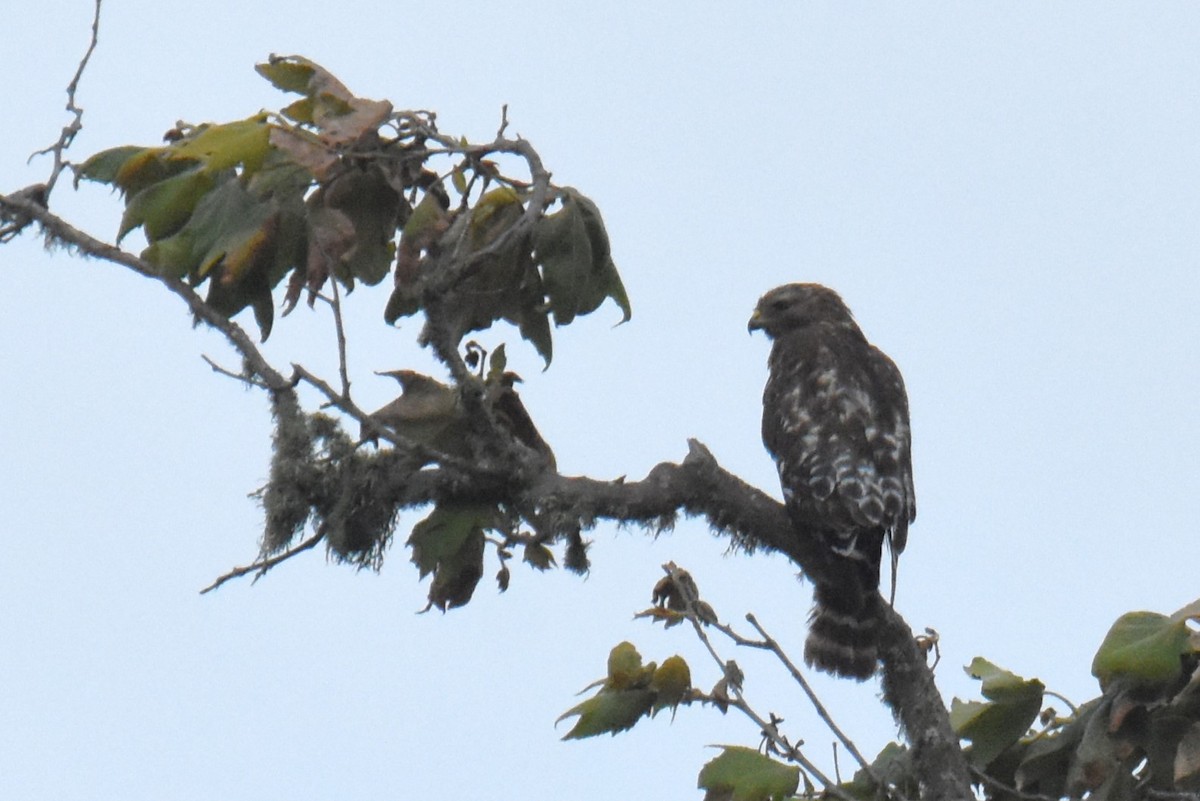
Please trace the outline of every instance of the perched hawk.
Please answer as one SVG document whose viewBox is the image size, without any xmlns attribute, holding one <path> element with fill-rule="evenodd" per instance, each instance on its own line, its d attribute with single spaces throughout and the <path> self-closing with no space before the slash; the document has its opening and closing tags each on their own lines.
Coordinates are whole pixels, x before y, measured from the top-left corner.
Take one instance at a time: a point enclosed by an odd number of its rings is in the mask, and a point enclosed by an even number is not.
<svg viewBox="0 0 1200 801">
<path fill-rule="evenodd" d="M 908 527 L 915 517 L 915 498 L 912 479 L 908 403 L 902 377 L 892 360 L 866 340 L 840 296 L 819 284 L 790 284 L 773 289 L 761 298 L 749 322 L 749 330 L 761 329 L 774 340 L 763 402 L 762 437 L 776 462 L 788 513 L 798 533 L 829 549 L 833 569 L 816 580 L 810 630 L 805 647 L 805 662 L 824 671 L 861 680 L 873 676 L 878 662 L 877 629 L 882 600 L 878 592 L 882 545 L 887 539 L 894 559 L 905 547 Z"/>
</svg>

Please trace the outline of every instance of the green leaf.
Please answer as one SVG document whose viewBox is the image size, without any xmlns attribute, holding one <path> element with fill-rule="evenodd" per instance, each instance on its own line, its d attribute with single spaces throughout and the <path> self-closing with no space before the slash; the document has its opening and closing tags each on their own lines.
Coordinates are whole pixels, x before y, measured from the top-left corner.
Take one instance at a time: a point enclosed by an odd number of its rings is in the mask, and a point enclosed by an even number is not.
<svg viewBox="0 0 1200 801">
<path fill-rule="evenodd" d="M 863 767 L 856 771 L 851 781 L 842 783 L 840 787 L 854 798 L 873 799 L 877 797 L 880 785 L 895 788 L 897 797 L 918 797 L 917 779 L 914 774 L 912 756 L 906 747 L 895 742 L 886 744 L 870 765 L 870 771 Z"/>
<path fill-rule="evenodd" d="M 554 214 L 543 216 L 534 228 L 533 243 L 538 261 L 542 264 L 545 290 L 557 326 L 569 324 L 579 311 L 581 296 L 587 289 L 593 267 L 593 254 L 591 242 L 580 205 L 569 198 L 564 199 L 562 209 Z"/>
<path fill-rule="evenodd" d="M 952 701 L 950 713 L 951 724 L 959 736 L 972 741 L 970 756 L 973 763 L 981 767 L 988 765 L 1027 732 L 1041 709 L 1044 686 L 1038 679 L 1027 680 L 978 657 L 965 669 L 968 674 L 982 681 L 981 691 L 990 702 L 963 702 L 956 698 Z"/>
<path fill-rule="evenodd" d="M 468 184 L 464 174 L 464 164 L 459 164 L 452 169 L 451 176 L 452 185 L 459 194 L 464 196 L 467 194 Z"/>
<path fill-rule="evenodd" d="M 257 72 L 279 89 L 283 91 L 303 94 L 307 92 L 316 70 L 316 65 L 303 58 L 295 57 L 279 57 L 272 55 L 268 63 L 259 63 L 255 68 Z"/>
<path fill-rule="evenodd" d="M 690 667 L 681 656 L 676 655 L 666 659 L 653 673 L 650 685 L 656 694 L 654 706 L 654 712 L 670 707 L 675 708 L 686 697 L 691 688 Z"/>
<path fill-rule="evenodd" d="M 516 325 L 523 339 L 533 344 L 539 355 L 543 358 L 545 367 L 549 367 L 553 354 L 552 336 L 548 312 L 535 306 L 523 306 L 520 312 L 507 319 Z"/>
<path fill-rule="evenodd" d="M 155 149 L 138 146 L 122 146 L 102 151 L 93 155 L 82 163 L 73 167 L 75 174 L 75 182 L 76 188 L 80 180 L 84 179 L 117 186 L 116 178 L 120 170 L 131 158 Z"/>
<path fill-rule="evenodd" d="M 505 350 L 505 344 L 501 342 L 492 352 L 489 358 L 489 364 L 486 381 L 491 382 L 498 382 L 502 381 L 507 367 L 507 360 Z"/>
<path fill-rule="evenodd" d="M 439 563 L 452 558 L 462 550 L 463 546 L 473 533 L 491 521 L 494 506 L 479 504 L 455 504 L 447 503 L 436 506 L 429 516 L 415 525 L 407 544 L 412 550 L 411 561 L 418 566 L 421 579 L 436 570 Z"/>
<path fill-rule="evenodd" d="M 613 734 L 630 729 L 642 717 L 650 713 L 656 693 L 646 688 L 601 692 L 577 705 L 563 714 L 558 721 L 574 716 L 579 718 L 573 727 L 562 739 L 578 739 L 606 733 Z"/>
<path fill-rule="evenodd" d="M 232 232 L 236 232 L 244 221 L 250 220 L 256 228 L 268 215 L 254 213 L 259 203 L 236 181 L 226 181 L 202 197 L 184 227 L 172 236 L 156 240 L 143 252 L 143 257 L 155 264 L 165 273 L 180 277 L 190 274 L 195 280 L 203 279 L 214 264 L 223 256 L 226 249 L 222 244 Z"/>
<path fill-rule="evenodd" d="M 212 189 L 216 181 L 212 174 L 202 169 L 193 169 L 153 184 L 140 191 L 130 199 L 122 219 L 117 239 L 118 243 L 127 233 L 140 225 L 144 228 L 147 240 L 151 242 L 170 235 L 183 226 L 203 196 Z"/>
<path fill-rule="evenodd" d="M 240 164 L 247 174 L 256 172 L 262 165 L 268 153 L 270 128 L 265 113 L 247 119 L 225 124 L 216 124 L 204 126 L 194 135 L 181 140 L 167 148 L 169 157 L 201 161 L 209 171 L 220 171 L 233 168 Z"/>
<path fill-rule="evenodd" d="M 731 801 L 782 801 L 796 793 L 799 786 L 799 768 L 775 761 L 750 748 L 739 746 L 722 746 L 722 753 L 704 766 L 699 775 L 698 787 L 706 791 L 706 799 L 727 799 Z"/>
<path fill-rule="evenodd" d="M 412 560 L 418 567 L 421 577 L 434 573 L 429 595 L 430 605 L 443 610 L 464 605 L 469 601 L 483 572 L 484 528 L 491 526 L 495 518 L 495 507 L 487 504 L 466 504 L 444 503 L 438 505 L 430 515 L 415 526 L 407 543 L 412 551 Z"/>
<path fill-rule="evenodd" d="M 576 316 L 594 312 L 608 298 L 613 298 L 624 311 L 623 321 L 630 319 L 631 309 L 626 292 L 612 260 L 609 241 L 599 210 L 592 201 L 571 188 L 564 188 L 561 208 L 557 213 L 543 216 L 535 226 L 533 242 L 538 261 L 542 267 L 549 307 L 557 326 L 570 324 Z"/>
<path fill-rule="evenodd" d="M 1190 634 L 1185 617 L 1175 618 L 1152 612 L 1143 612 L 1123 614 L 1109 630 L 1092 663 L 1092 674 L 1097 677 L 1103 688 L 1115 679 L 1122 678 L 1141 686 L 1161 686 L 1176 680 L 1182 671 L 1181 657 L 1192 651 L 1189 641 Z"/>
<path fill-rule="evenodd" d="M 609 689 L 624 689 L 635 686 L 644 686 L 648 677 L 642 663 L 642 657 L 633 644 L 625 641 L 615 646 L 610 652 L 607 663 L 607 678 L 604 686 Z"/>
</svg>

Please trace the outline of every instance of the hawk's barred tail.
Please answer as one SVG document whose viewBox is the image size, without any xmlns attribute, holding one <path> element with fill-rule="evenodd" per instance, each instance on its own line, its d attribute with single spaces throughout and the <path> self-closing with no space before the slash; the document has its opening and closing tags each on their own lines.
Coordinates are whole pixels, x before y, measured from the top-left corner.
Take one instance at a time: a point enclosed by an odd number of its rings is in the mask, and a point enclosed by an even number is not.
<svg viewBox="0 0 1200 801">
<path fill-rule="evenodd" d="M 840 676 L 863 680 L 871 677 L 876 672 L 878 660 L 878 632 L 882 600 L 878 594 L 879 574 L 883 533 L 878 531 L 861 532 L 847 552 L 834 547 L 835 565 L 829 576 L 833 581 L 816 585 L 814 593 L 814 605 L 804 655 L 806 663 L 820 670 Z"/>
<path fill-rule="evenodd" d="M 804 655 L 805 662 L 815 668 L 838 676 L 866 680 L 875 674 L 879 657 L 878 650 L 879 597 L 875 594 L 860 598 L 858 608 L 850 609 L 835 601 L 845 599 L 844 594 L 819 585 L 815 594 L 816 603 L 811 616 L 809 633 L 805 644 Z"/>
</svg>

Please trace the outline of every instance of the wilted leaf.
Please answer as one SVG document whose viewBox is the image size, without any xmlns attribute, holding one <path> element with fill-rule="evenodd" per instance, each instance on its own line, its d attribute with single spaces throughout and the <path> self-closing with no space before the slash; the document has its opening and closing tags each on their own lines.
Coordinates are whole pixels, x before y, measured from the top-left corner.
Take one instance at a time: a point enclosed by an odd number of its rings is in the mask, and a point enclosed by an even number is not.
<svg viewBox="0 0 1200 801">
<path fill-rule="evenodd" d="M 314 207 L 323 206 L 340 211 L 351 221 L 354 229 L 354 246 L 340 261 L 342 266 L 336 273 L 341 281 L 352 288 L 354 278 L 373 286 L 388 274 L 393 256 L 391 244 L 395 233 L 399 197 L 376 167 L 353 169 L 338 176 L 316 193 L 311 203 Z"/>
<path fill-rule="evenodd" d="M 529 543 L 524 548 L 523 557 L 524 561 L 539 570 L 544 571 L 548 569 L 556 564 L 553 553 L 546 545 L 538 543 Z"/>
<path fill-rule="evenodd" d="M 306 264 L 303 273 L 297 273 L 284 301 L 284 314 L 289 313 L 298 301 L 301 288 L 306 287 L 309 292 L 308 304 L 312 306 L 320 289 L 354 246 L 355 234 L 353 223 L 345 214 L 338 210 L 325 207 L 318 207 L 310 210 L 306 218 Z"/>
<path fill-rule="evenodd" d="M 1067 791 L 1075 796 L 1082 795 L 1082 790 L 1095 790 L 1103 785 L 1119 767 L 1119 760 L 1116 751 L 1116 743 L 1109 733 L 1107 722 L 1110 703 L 1106 699 L 1097 708 L 1095 713 L 1088 718 L 1067 775 Z"/>
<path fill-rule="evenodd" d="M 727 799 L 731 801 L 781 801 L 793 795 L 798 790 L 800 773 L 798 767 L 786 765 L 771 759 L 750 748 L 739 746 L 722 746 L 722 753 L 706 764 L 699 774 L 698 787 L 706 791 L 706 799 Z"/>
<path fill-rule="evenodd" d="M 272 126 L 269 135 L 269 145 L 288 156 L 292 162 L 305 168 L 318 180 L 326 180 L 340 163 L 340 159 L 336 151 L 323 143 L 314 135 L 304 131 Z"/>
<path fill-rule="evenodd" d="M 298 113 L 298 117 L 307 117 L 306 121 L 321 129 L 322 137 L 327 143 L 340 145 L 355 143 L 365 134 L 374 130 L 391 115 L 392 107 L 388 102 L 357 98 L 329 72 L 314 62 L 299 56 L 273 56 L 266 63 L 257 65 L 256 70 L 282 90 L 306 95 L 311 104 Z M 296 111 L 294 104 L 288 108 Z"/>
<path fill-rule="evenodd" d="M 1132 612 L 1121 616 L 1109 630 L 1092 663 L 1092 674 L 1098 678 L 1102 687 L 1117 678 L 1122 678 L 1141 686 L 1161 686 L 1178 679 L 1182 670 L 1181 657 L 1191 651 L 1186 617 L 1175 619 L 1153 612 Z"/>
<path fill-rule="evenodd" d="M 1200 786 L 1200 722 L 1194 722 L 1187 730 L 1179 742 L 1174 762 L 1174 781 L 1179 788 Z"/>
<path fill-rule="evenodd" d="M 973 763 L 984 768 L 1027 732 L 1041 709 L 1044 685 L 1036 679 L 1026 680 L 977 656 L 966 669 L 969 675 L 982 680 L 981 692 L 990 702 L 964 702 L 953 698 L 950 713 L 951 724 L 959 736 L 972 741 L 970 754 Z"/>
<path fill-rule="evenodd" d="M 1100 704 L 1097 699 L 1079 707 L 1071 722 L 1055 733 L 1038 737 L 1029 745 L 1015 771 L 1016 789 L 1057 797 L 1065 792 L 1068 771 L 1087 726 Z"/>
</svg>

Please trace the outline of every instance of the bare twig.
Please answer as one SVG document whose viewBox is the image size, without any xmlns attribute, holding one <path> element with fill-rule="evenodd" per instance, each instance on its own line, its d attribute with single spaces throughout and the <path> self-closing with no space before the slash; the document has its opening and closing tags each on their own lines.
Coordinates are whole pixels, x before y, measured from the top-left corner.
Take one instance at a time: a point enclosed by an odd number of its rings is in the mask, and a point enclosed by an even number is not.
<svg viewBox="0 0 1200 801">
<path fill-rule="evenodd" d="M 332 290 L 332 298 L 319 293 L 314 296 L 329 305 L 331 309 L 334 323 L 339 365 L 339 377 L 342 389 L 341 394 L 343 398 L 350 398 L 350 382 L 347 361 L 347 344 L 341 307 L 341 297 L 337 280 L 333 278 L 330 282 Z"/>
<path fill-rule="evenodd" d="M 759 727 L 761 734 L 772 746 L 772 750 L 795 762 L 822 784 L 830 795 L 842 799 L 853 799 L 841 789 L 836 782 L 827 776 L 803 754 L 798 744 L 794 744 L 778 730 L 779 720 L 773 715 L 766 719 L 751 707 L 738 683 L 729 681 L 729 690 L 732 696 L 728 705 L 739 710 Z M 675 564 L 669 563 L 663 568 L 686 604 L 685 614 L 695 633 L 725 676 L 729 676 L 729 662 L 723 659 L 711 641 L 696 610 L 696 604 L 699 600 L 690 589 L 691 582 L 681 579 L 682 572 Z"/>
<path fill-rule="evenodd" d="M 246 384 L 265 389 L 268 387 L 261 380 L 244 372 L 235 372 L 218 364 L 217 362 L 208 356 L 202 354 L 201 357 L 210 367 L 214 372 L 234 379 Z"/>
<path fill-rule="evenodd" d="M 336 278 L 331 281 L 332 294 L 331 307 L 335 324 L 339 364 L 339 375 L 341 380 L 343 396 L 349 398 L 350 394 L 350 382 L 347 363 L 347 346 L 341 304 L 341 295 Z"/>
<path fill-rule="evenodd" d="M 1010 795 L 1023 801 L 1060 801 L 1058 796 L 1053 797 L 1041 794 L 1023 792 L 1000 781 L 988 775 L 983 771 L 973 767 L 970 772 L 979 782 L 1002 792 L 1006 797 Z"/>
<path fill-rule="evenodd" d="M 747 614 L 746 619 L 752 625 L 762 638 L 761 645 L 749 641 L 743 644 L 760 647 L 773 653 L 785 667 L 807 697 L 820 718 L 876 784 L 880 783 L 870 764 L 863 756 L 855 745 L 834 721 L 799 668 L 791 660 L 776 640 L 767 633 L 753 614 Z"/>
<path fill-rule="evenodd" d="M 228 581 L 252 573 L 256 573 L 254 583 L 275 566 L 295 556 L 300 553 L 311 549 L 321 542 L 325 536 L 323 531 L 319 531 L 294 547 L 288 550 L 270 557 L 258 560 L 249 565 L 238 567 L 219 577 L 211 584 L 201 590 L 199 594 L 205 594 L 218 588 Z"/>
<path fill-rule="evenodd" d="M 59 139 L 54 144 L 31 155 L 30 160 L 38 155 L 53 154 L 54 160 L 51 174 L 45 184 L 45 197 L 49 196 L 62 172 L 68 164 L 65 158 L 65 152 L 70 146 L 76 136 L 82 129 L 83 109 L 76 104 L 76 95 L 80 81 L 91 57 L 98 43 L 98 37 L 102 0 L 95 0 L 95 4 L 90 41 L 86 51 L 79 63 L 76 71 L 66 90 L 67 96 L 66 110 L 72 115 L 71 121 L 61 129 Z"/>
<path fill-rule="evenodd" d="M 1042 694 L 1058 699 L 1068 706 L 1072 715 L 1076 715 L 1078 711 L 1077 707 L 1067 698 L 1061 694 L 1050 690 L 1044 690 Z"/>
</svg>

